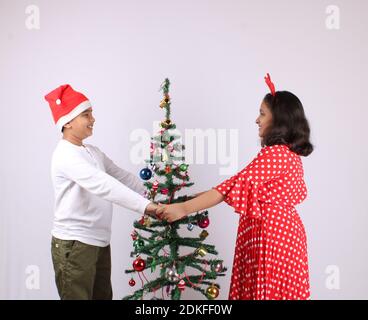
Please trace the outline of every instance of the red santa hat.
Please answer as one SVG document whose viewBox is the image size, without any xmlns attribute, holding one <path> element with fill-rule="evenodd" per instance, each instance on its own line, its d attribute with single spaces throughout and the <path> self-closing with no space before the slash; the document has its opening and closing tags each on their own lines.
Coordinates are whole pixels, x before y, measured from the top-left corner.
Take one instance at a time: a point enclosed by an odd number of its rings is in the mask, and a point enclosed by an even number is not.
<svg viewBox="0 0 368 320">
<path fill-rule="evenodd" d="M 91 107 L 89 100 L 83 94 L 76 91 L 68 84 L 62 85 L 57 88 L 49 93 L 45 97 L 46 101 L 49 103 L 55 123 L 59 130 L 61 131 L 64 125 L 69 122 L 81 113 Z"/>
</svg>

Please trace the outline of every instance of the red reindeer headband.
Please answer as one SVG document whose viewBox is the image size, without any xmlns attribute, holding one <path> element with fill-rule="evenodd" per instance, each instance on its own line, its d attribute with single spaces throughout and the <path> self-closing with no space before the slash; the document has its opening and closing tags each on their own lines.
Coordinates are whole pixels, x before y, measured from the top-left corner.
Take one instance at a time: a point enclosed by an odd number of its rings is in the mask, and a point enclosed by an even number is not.
<svg viewBox="0 0 368 320">
<path fill-rule="evenodd" d="M 275 96 L 275 92 L 276 93 L 274 84 L 271 80 L 271 78 L 268 72 L 266 77 L 264 77 L 265 81 L 269 88 L 271 92 L 272 96 Z"/>
</svg>

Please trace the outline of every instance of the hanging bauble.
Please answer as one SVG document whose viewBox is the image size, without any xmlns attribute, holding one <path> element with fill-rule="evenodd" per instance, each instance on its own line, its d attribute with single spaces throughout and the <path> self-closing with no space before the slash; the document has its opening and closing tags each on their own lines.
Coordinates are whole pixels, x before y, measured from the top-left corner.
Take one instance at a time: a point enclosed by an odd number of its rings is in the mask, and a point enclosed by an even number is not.
<svg viewBox="0 0 368 320">
<path fill-rule="evenodd" d="M 134 279 L 132 277 L 129 282 L 129 284 L 131 287 L 135 286 L 136 283 Z"/>
<path fill-rule="evenodd" d="M 144 270 L 145 268 L 145 261 L 141 258 L 138 257 L 135 261 L 134 259 L 133 266 L 134 270 L 139 272 Z"/>
<path fill-rule="evenodd" d="M 141 179 L 145 180 L 149 180 L 152 176 L 152 172 L 149 168 L 145 168 L 140 171 L 140 175 Z"/>
<path fill-rule="evenodd" d="M 169 190 L 166 188 L 162 188 L 164 189 L 161 189 L 160 193 L 161 191 L 161 194 L 166 195 L 168 194 Z"/>
<path fill-rule="evenodd" d="M 147 216 L 145 216 L 143 224 L 145 227 L 150 227 L 152 222 L 151 223 L 151 219 Z"/>
<path fill-rule="evenodd" d="M 182 279 L 181 279 L 178 284 L 178 286 L 177 284 L 178 288 L 180 291 L 184 291 L 186 286 L 185 281 Z"/>
<path fill-rule="evenodd" d="M 171 121 L 170 119 L 166 119 L 166 120 L 160 123 L 161 127 L 165 128 L 169 129 L 168 128 L 172 127 L 171 125 Z"/>
<path fill-rule="evenodd" d="M 212 284 L 207 288 L 206 293 L 207 297 L 210 299 L 214 299 L 218 297 L 219 293 L 219 288 L 213 284 Z"/>
<path fill-rule="evenodd" d="M 188 165 L 186 164 L 181 164 L 179 167 L 180 171 L 184 172 L 187 171 L 188 167 Z"/>
<path fill-rule="evenodd" d="M 222 262 L 219 262 L 213 266 L 212 269 L 216 272 L 222 272 L 223 270 L 223 266 Z"/>
<path fill-rule="evenodd" d="M 143 215 L 139 221 L 139 224 L 144 225 L 144 219 L 145 219 Z"/>
<path fill-rule="evenodd" d="M 162 99 L 160 103 L 160 108 L 163 108 L 167 106 L 167 102 L 166 99 Z"/>
<path fill-rule="evenodd" d="M 168 153 L 166 149 L 163 149 L 162 152 L 161 156 L 162 162 L 167 162 L 169 158 Z"/>
<path fill-rule="evenodd" d="M 151 258 L 150 262 L 149 263 L 151 268 L 151 272 L 154 272 L 156 268 L 157 264 L 157 262 L 155 258 Z M 147 260 L 148 262 L 148 257 Z"/>
<path fill-rule="evenodd" d="M 187 228 L 190 232 L 191 231 L 194 229 L 194 225 L 191 223 L 190 222 L 187 226 Z"/>
<path fill-rule="evenodd" d="M 155 150 L 155 146 L 151 141 L 150 150 L 150 154 L 153 154 Z"/>
<path fill-rule="evenodd" d="M 166 271 L 166 276 L 167 280 L 171 282 L 176 282 L 180 280 L 179 276 L 176 271 L 170 268 L 169 268 L 167 272 Z"/>
<path fill-rule="evenodd" d="M 206 238 L 209 234 L 206 230 L 202 230 L 202 231 L 199 236 L 202 240 L 206 239 Z"/>
<path fill-rule="evenodd" d="M 166 288 L 166 294 L 169 295 L 171 289 L 171 285 L 167 285 Z"/>
<path fill-rule="evenodd" d="M 198 226 L 201 228 L 207 228 L 210 222 L 209 218 L 207 216 L 198 221 Z"/>
<path fill-rule="evenodd" d="M 152 185 L 152 190 L 155 191 L 158 189 L 159 183 L 158 181 L 154 181 Z"/>
<path fill-rule="evenodd" d="M 203 257 L 209 252 L 202 246 L 200 247 L 195 250 L 195 254 L 197 255 L 201 255 L 199 256 Z"/>
<path fill-rule="evenodd" d="M 133 242 L 133 246 L 137 249 L 139 249 L 143 247 L 144 245 L 144 241 L 142 239 L 138 239 Z"/>
<path fill-rule="evenodd" d="M 174 148 L 171 142 L 170 142 L 167 147 L 169 152 L 173 152 L 174 150 Z"/>
<path fill-rule="evenodd" d="M 168 174 L 172 172 L 170 171 L 172 171 L 170 166 L 166 166 L 165 169 L 165 173 Z"/>
<path fill-rule="evenodd" d="M 133 232 L 131 234 L 132 239 L 135 240 L 137 239 L 138 235 L 137 231 L 135 230 L 133 230 Z"/>
</svg>

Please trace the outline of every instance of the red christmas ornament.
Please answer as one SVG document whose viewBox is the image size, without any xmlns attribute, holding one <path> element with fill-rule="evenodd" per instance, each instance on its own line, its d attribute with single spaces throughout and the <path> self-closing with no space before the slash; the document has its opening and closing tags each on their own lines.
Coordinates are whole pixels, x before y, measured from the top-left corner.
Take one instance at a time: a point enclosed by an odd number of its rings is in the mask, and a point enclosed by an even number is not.
<svg viewBox="0 0 368 320">
<path fill-rule="evenodd" d="M 186 290 L 185 289 L 185 281 L 182 279 L 181 279 L 178 284 L 179 285 L 177 285 L 179 290 L 182 291 Z"/>
<path fill-rule="evenodd" d="M 134 279 L 132 277 L 129 282 L 129 284 L 131 287 L 135 286 L 136 283 Z"/>
<path fill-rule="evenodd" d="M 152 190 L 156 191 L 158 189 L 159 183 L 156 181 L 154 181 L 152 185 Z"/>
<path fill-rule="evenodd" d="M 145 261 L 143 259 L 139 258 L 138 257 L 135 261 L 134 259 L 133 266 L 134 270 L 139 272 L 144 270 L 145 268 Z"/>
<path fill-rule="evenodd" d="M 199 227 L 205 229 L 203 228 L 207 228 L 209 225 L 210 221 L 208 217 L 205 217 L 199 221 L 198 224 Z"/>
<path fill-rule="evenodd" d="M 169 191 L 167 188 L 165 188 L 161 190 L 161 193 L 165 195 L 167 195 Z"/>
<path fill-rule="evenodd" d="M 131 236 L 133 240 L 136 240 L 138 235 L 136 230 L 134 230 L 131 234 Z"/>
<path fill-rule="evenodd" d="M 139 221 L 140 224 L 143 225 L 144 225 L 145 222 L 144 217 L 143 215 L 142 217 Z"/>
<path fill-rule="evenodd" d="M 151 143 L 150 150 L 151 155 L 153 152 L 154 154 L 155 148 L 155 147 L 153 143 Z"/>
</svg>

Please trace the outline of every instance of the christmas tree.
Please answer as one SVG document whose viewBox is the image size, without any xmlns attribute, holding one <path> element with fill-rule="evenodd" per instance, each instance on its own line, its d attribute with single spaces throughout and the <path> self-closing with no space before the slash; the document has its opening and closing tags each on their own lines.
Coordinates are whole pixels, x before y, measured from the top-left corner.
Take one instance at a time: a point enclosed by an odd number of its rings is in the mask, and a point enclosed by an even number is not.
<svg viewBox="0 0 368 320">
<path fill-rule="evenodd" d="M 214 282 L 218 276 L 224 276 L 225 268 L 222 260 L 215 258 L 218 254 L 214 245 L 203 243 L 209 233 L 205 230 L 209 224 L 208 211 L 203 211 L 172 223 L 144 215 L 139 221 L 134 222 L 134 229 L 131 235 L 134 249 L 131 253 L 131 257 L 134 257 L 133 268 L 124 272 L 132 275 L 129 283 L 131 287 L 135 286 L 136 282 L 133 276 L 138 275 L 142 287 L 122 299 L 144 299 L 147 295 L 154 299 L 161 299 L 170 298 L 174 300 L 179 300 L 183 291 L 188 288 L 201 292 L 207 299 L 214 299 L 219 295 L 220 285 Z M 183 155 L 184 147 L 180 140 L 180 135 L 175 132 L 176 126 L 170 119 L 171 103 L 169 92 L 170 83 L 169 79 L 165 79 L 160 89 L 163 93 L 163 98 L 159 106 L 166 111 L 165 120 L 161 122 L 159 133 L 151 139 L 150 159 L 146 161 L 147 166 L 140 171 L 140 176 L 145 182 L 148 199 L 165 204 L 182 202 L 192 198 L 188 196 L 174 196 L 182 189 L 193 185 L 188 175 L 188 166 Z M 149 270 L 152 274 L 153 280 L 147 280 L 144 270 Z M 196 233 L 191 237 L 181 236 L 183 230 L 190 234 Z M 212 259 L 206 258 L 211 254 L 215 257 Z M 155 295 L 161 291 L 160 298 Z M 197 228 L 201 229 L 201 233 L 196 232 Z"/>
</svg>

